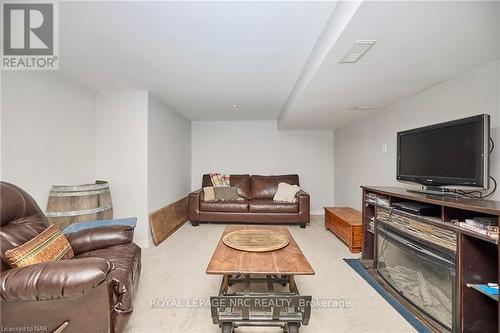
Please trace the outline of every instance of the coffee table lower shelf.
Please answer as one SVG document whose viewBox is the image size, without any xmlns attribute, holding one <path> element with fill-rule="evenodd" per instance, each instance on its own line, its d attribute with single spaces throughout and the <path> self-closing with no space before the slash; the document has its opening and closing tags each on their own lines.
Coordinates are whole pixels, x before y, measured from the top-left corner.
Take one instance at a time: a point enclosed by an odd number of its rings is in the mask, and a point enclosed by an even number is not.
<svg viewBox="0 0 500 333">
<path fill-rule="evenodd" d="M 295 333 L 299 331 L 300 325 L 308 325 L 311 311 L 311 296 L 301 296 L 295 283 L 294 275 L 272 275 L 228 274 L 223 276 L 218 296 L 211 297 L 211 312 L 213 323 L 219 325 L 223 333 L 230 333 L 238 326 L 274 326 L 281 327 L 285 333 Z M 284 287 L 288 286 L 288 291 L 275 291 L 276 284 Z M 252 291 L 253 287 L 258 287 L 265 283 L 265 291 Z M 243 291 L 235 291 L 235 286 L 243 285 Z"/>
</svg>

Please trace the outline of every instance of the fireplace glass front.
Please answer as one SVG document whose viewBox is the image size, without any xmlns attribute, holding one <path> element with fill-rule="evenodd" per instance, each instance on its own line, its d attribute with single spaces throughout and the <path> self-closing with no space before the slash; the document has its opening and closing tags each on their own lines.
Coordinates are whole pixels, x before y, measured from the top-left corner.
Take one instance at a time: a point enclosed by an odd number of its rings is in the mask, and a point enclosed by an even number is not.
<svg viewBox="0 0 500 333">
<path fill-rule="evenodd" d="M 450 330 L 454 327 L 454 313 L 455 264 L 453 255 L 442 252 L 423 245 L 401 234 L 389 231 L 379 224 L 377 232 L 377 270 L 391 286 L 415 306 Z"/>
</svg>

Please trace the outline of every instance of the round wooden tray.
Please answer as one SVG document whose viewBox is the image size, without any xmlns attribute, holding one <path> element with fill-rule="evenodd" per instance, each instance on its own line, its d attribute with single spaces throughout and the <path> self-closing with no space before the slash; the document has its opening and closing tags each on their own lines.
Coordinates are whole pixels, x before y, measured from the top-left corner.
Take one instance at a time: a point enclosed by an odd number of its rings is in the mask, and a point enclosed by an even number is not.
<svg viewBox="0 0 500 333">
<path fill-rule="evenodd" d="M 274 251 L 285 247 L 290 243 L 287 235 L 276 231 L 264 229 L 243 229 L 228 233 L 222 239 L 225 245 L 238 250 L 252 252 L 263 252 Z"/>
</svg>

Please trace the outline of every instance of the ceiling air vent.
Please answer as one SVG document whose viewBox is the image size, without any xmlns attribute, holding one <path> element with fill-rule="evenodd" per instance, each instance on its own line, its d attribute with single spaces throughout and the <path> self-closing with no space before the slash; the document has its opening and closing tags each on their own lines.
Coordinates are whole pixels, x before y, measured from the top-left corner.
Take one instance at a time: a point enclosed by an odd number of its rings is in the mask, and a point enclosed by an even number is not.
<svg viewBox="0 0 500 333">
<path fill-rule="evenodd" d="M 374 44 L 378 41 L 374 40 L 355 40 L 349 50 L 345 53 L 339 61 L 339 63 L 356 63 Z"/>
</svg>

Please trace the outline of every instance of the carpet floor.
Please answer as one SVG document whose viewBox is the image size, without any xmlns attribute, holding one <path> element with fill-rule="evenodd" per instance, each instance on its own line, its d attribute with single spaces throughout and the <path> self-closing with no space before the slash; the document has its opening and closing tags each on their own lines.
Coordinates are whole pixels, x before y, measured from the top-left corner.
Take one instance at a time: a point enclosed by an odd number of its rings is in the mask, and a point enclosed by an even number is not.
<svg viewBox="0 0 500 333">
<path fill-rule="evenodd" d="M 202 333 L 221 332 L 217 325 L 212 324 L 210 309 L 207 303 L 209 297 L 217 294 L 221 282 L 221 277 L 205 275 L 205 270 L 225 226 L 224 224 L 202 224 L 198 227 L 193 227 L 188 223 L 183 226 L 158 247 L 143 249 L 141 281 L 134 302 L 134 310 L 126 329 L 126 333 L 144 332 Z M 316 272 L 314 276 L 296 276 L 296 282 L 301 294 L 312 295 L 313 299 L 323 299 L 313 306 L 309 325 L 301 327 L 300 332 L 307 333 L 354 332 L 416 332 L 414 328 L 361 277 L 341 259 L 346 258 L 356 258 L 340 240 L 324 228 L 323 217 L 315 215 L 306 229 L 301 229 L 297 226 L 288 226 L 289 230 Z M 263 332 L 282 332 L 277 328 L 258 328 L 242 327 L 234 330 L 238 333 Z"/>
</svg>

